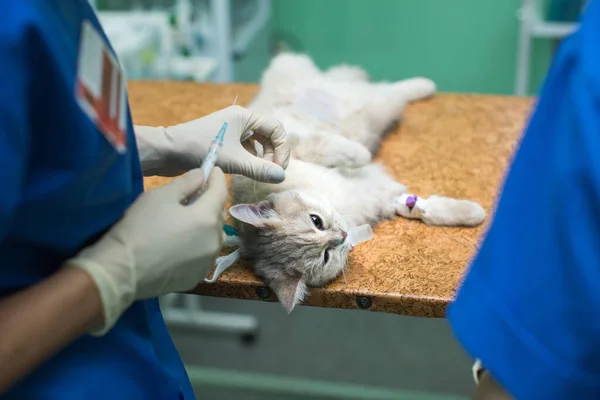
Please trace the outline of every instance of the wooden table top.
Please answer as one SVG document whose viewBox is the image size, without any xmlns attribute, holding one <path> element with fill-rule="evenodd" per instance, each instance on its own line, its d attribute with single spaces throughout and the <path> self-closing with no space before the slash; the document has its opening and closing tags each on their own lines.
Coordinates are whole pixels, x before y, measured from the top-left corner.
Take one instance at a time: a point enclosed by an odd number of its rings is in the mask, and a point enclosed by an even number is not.
<svg viewBox="0 0 600 400">
<path fill-rule="evenodd" d="M 523 126 L 532 105 L 532 98 L 462 94 L 439 94 L 430 100 L 412 104 L 407 107 L 403 121 L 396 130 L 387 137 L 377 157 L 394 177 L 407 186 L 411 192 L 423 196 L 437 194 L 477 201 L 490 213 L 506 167 L 521 134 Z M 458 285 L 487 225 L 474 228 L 448 228 L 430 227 L 420 222 L 399 218 L 394 221 L 382 223 L 376 227 L 374 240 L 357 247 L 350 257 L 349 273 L 324 288 L 312 289 L 304 305 L 337 308 L 366 308 L 376 311 L 425 317 L 443 317 Z M 230 105 L 235 96 L 239 95 L 238 104 L 247 104 L 258 89 L 256 85 L 234 84 L 219 85 L 178 82 L 130 82 L 129 93 L 134 123 L 139 125 L 166 126 L 194 119 Z M 246 264 L 238 263 L 225 272 L 215 284 L 200 284 L 193 292 L 197 294 L 231 298 L 276 300 Z M 145 179 L 146 190 L 167 183 L 168 178 L 153 177 Z"/>
</svg>

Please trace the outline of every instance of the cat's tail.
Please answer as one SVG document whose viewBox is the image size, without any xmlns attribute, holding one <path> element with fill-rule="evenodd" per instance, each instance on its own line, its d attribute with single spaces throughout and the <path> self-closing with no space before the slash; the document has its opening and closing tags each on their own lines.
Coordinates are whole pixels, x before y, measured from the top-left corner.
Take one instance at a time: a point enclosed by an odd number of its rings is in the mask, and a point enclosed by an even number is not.
<svg viewBox="0 0 600 400">
<path fill-rule="evenodd" d="M 409 102 L 411 102 L 428 98 L 434 95 L 436 91 L 436 84 L 432 80 L 421 77 L 416 77 L 400 81 L 393 84 L 395 90 L 404 93 L 404 98 Z"/>
<path fill-rule="evenodd" d="M 401 216 L 411 219 L 419 219 L 429 225 L 440 226 L 476 226 L 482 223 L 485 219 L 486 214 L 484 209 L 478 204 L 474 202 L 466 200 L 459 200 L 446 197 L 433 195 L 427 198 L 423 198 L 410 194 L 402 194 L 396 201 L 396 213 Z"/>
</svg>

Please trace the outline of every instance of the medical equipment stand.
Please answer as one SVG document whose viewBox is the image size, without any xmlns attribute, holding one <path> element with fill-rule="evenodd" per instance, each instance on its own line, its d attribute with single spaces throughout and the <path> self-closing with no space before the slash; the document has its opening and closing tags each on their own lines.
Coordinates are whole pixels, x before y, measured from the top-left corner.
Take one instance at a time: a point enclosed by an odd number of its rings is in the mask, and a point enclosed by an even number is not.
<svg viewBox="0 0 600 400">
<path fill-rule="evenodd" d="M 536 38 L 555 39 L 564 38 L 577 28 L 578 24 L 574 23 L 554 22 L 546 21 L 541 17 L 542 13 L 542 0 L 522 0 L 522 5 L 518 12 L 518 18 L 520 21 L 520 26 L 515 86 L 515 94 L 519 96 L 523 96 L 527 95 L 529 87 L 529 71 L 533 40 Z"/>
<path fill-rule="evenodd" d="M 209 311 L 202 309 L 202 297 L 197 295 L 185 294 L 171 294 L 161 298 L 161 307 L 165 321 L 169 327 L 179 327 L 204 331 L 209 332 L 217 332 L 232 335 L 238 335 L 242 342 L 247 344 L 251 344 L 256 340 L 258 333 L 258 321 L 255 316 L 250 315 L 215 312 Z"/>
<path fill-rule="evenodd" d="M 199 81 L 231 82 L 235 81 L 235 58 L 244 55 L 261 30 L 267 25 L 271 15 L 271 0 L 254 0 L 254 11 L 252 16 L 244 21 L 233 26 L 236 3 L 231 0 L 206 0 L 209 19 L 197 18 L 192 22 L 191 18 L 194 7 L 194 0 L 171 0 L 173 14 L 176 18 L 177 23 L 173 29 L 170 25 L 171 10 L 157 8 L 126 11 L 102 10 L 98 12 L 102 24 L 111 28 L 107 34 L 113 39 L 113 46 L 117 52 L 124 52 L 133 57 L 130 61 L 148 63 L 147 59 L 141 62 L 139 52 L 149 52 L 144 58 L 156 53 L 153 58 L 162 61 L 151 65 L 150 69 L 162 79 L 179 79 L 183 76 Z M 136 22 L 135 27 L 139 30 L 141 25 L 148 29 L 143 32 L 145 36 L 138 41 L 131 39 L 132 34 L 123 34 L 124 17 Z M 187 56 L 182 56 L 172 49 L 181 45 L 192 52 Z M 157 45 L 146 41 L 155 38 L 154 31 L 161 37 Z M 204 44 L 198 47 L 195 36 L 203 37 Z M 93 7 L 97 6 L 97 0 L 89 0 Z"/>
<path fill-rule="evenodd" d="M 213 77 L 214 81 L 220 83 L 234 81 L 232 39 L 232 34 L 230 12 L 230 0 L 210 0 L 210 11 L 215 24 L 214 45 L 214 50 L 218 67 Z"/>
</svg>

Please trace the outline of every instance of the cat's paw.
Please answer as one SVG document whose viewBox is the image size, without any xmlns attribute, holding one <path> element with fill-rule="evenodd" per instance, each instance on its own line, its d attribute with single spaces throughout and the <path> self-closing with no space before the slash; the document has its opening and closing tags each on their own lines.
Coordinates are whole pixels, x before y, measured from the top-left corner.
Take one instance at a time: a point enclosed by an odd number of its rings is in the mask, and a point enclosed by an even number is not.
<svg viewBox="0 0 600 400">
<path fill-rule="evenodd" d="M 361 67 L 346 65 L 339 65 L 328 69 L 325 74 L 330 78 L 337 81 L 344 82 L 367 82 L 371 80 L 367 72 L 360 68 Z"/>
<path fill-rule="evenodd" d="M 394 89 L 402 93 L 403 97 L 410 102 L 427 98 L 433 96 L 436 91 L 436 85 L 431 79 L 420 77 L 416 77 L 393 83 Z"/>
<path fill-rule="evenodd" d="M 482 223 L 485 219 L 486 214 L 484 209 L 477 203 L 467 200 L 460 200 L 439 196 L 432 195 L 427 200 L 427 209 L 423 216 L 422 220 L 429 225 L 446 226 L 476 226 Z"/>
</svg>

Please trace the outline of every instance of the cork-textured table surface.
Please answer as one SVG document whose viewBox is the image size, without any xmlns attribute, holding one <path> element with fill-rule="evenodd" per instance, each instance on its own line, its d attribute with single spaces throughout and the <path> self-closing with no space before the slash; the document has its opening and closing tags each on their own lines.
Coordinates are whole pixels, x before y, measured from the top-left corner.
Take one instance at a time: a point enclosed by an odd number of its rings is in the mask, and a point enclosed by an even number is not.
<svg viewBox="0 0 600 400">
<path fill-rule="evenodd" d="M 437 194 L 477 201 L 488 211 L 488 219 L 510 158 L 521 134 L 533 101 L 527 98 L 458 94 L 437 94 L 433 99 L 408 105 L 400 126 L 387 137 L 377 157 L 394 177 L 407 186 L 411 192 L 423 196 Z M 425 317 L 443 317 L 448 306 L 488 223 L 476 228 L 448 228 L 430 227 L 420 222 L 399 218 L 394 221 L 381 223 L 375 230 L 375 239 L 357 247 L 350 257 L 349 272 L 324 288 L 312 289 L 304 305 L 336 308 L 366 308 L 376 311 Z M 230 105 L 238 94 L 238 104 L 247 104 L 258 89 L 256 85 L 233 84 L 219 85 L 176 82 L 133 82 L 128 86 L 134 124 L 166 126 L 194 119 Z M 253 273 L 249 265 L 238 263 L 225 272 L 215 284 L 200 284 L 193 292 L 204 295 L 233 298 L 277 301 Z M 165 184 L 169 179 L 153 177 L 145 180 L 146 190 Z"/>
</svg>

